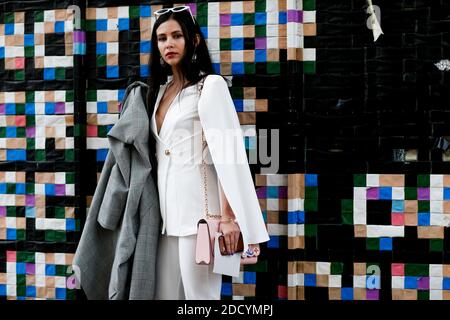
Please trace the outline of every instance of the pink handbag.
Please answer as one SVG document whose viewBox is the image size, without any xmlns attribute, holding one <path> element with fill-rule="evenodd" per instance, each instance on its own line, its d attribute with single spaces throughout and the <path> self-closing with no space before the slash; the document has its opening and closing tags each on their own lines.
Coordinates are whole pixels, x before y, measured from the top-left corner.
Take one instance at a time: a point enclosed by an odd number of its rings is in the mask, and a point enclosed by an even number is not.
<svg viewBox="0 0 450 320">
<path fill-rule="evenodd" d="M 197 264 L 209 265 L 213 262 L 214 256 L 214 247 L 215 233 L 219 231 L 220 220 L 218 219 L 208 218 L 210 219 L 200 219 L 197 225 L 196 253 L 195 259 Z"/>
</svg>

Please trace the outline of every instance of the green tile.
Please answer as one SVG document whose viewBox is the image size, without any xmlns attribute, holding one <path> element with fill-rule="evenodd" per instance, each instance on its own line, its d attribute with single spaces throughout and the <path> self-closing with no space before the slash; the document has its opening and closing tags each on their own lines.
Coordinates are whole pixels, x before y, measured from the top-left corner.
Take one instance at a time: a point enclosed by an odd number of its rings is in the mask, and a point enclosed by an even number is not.
<svg viewBox="0 0 450 320">
<path fill-rule="evenodd" d="M 318 187 L 305 187 L 305 199 L 318 199 Z"/>
<path fill-rule="evenodd" d="M 68 161 L 74 161 L 74 150 L 65 150 L 65 160 Z"/>
<path fill-rule="evenodd" d="M 303 0 L 303 11 L 312 11 L 317 10 L 314 8 L 316 8 L 315 4 L 315 0 Z"/>
<path fill-rule="evenodd" d="M 34 102 L 35 92 L 33 91 L 26 91 L 26 101 L 27 103 Z"/>
<path fill-rule="evenodd" d="M 69 266 L 63 265 L 55 265 L 55 272 L 56 276 L 66 276 L 67 274 L 67 267 Z"/>
<path fill-rule="evenodd" d="M 257 260 L 259 261 L 255 264 L 251 265 L 245 265 L 244 268 L 245 271 L 256 272 L 267 272 L 268 268 L 267 261 L 265 260 Z"/>
<path fill-rule="evenodd" d="M 76 290 L 66 290 L 66 300 L 75 300 L 76 298 Z"/>
<path fill-rule="evenodd" d="M 444 248 L 444 241 L 441 239 L 430 239 L 430 251 L 437 252 L 443 252 Z"/>
<path fill-rule="evenodd" d="M 415 187 L 405 187 L 405 200 L 417 200 L 417 188 Z"/>
<path fill-rule="evenodd" d="M 27 150 L 31 150 L 35 149 L 35 139 L 33 138 L 28 138 L 26 139 L 27 145 Z"/>
<path fill-rule="evenodd" d="M 417 178 L 417 186 L 420 187 L 429 187 L 430 185 L 430 176 L 428 175 L 418 175 Z"/>
<path fill-rule="evenodd" d="M 97 100 L 96 90 L 87 90 L 87 94 L 86 95 L 87 101 L 94 102 L 98 101 Z"/>
<path fill-rule="evenodd" d="M 80 220 L 78 219 L 76 219 L 75 224 L 75 231 L 79 232 L 81 230 L 80 227 L 81 227 Z"/>
<path fill-rule="evenodd" d="M 72 90 L 67 90 L 66 93 L 66 100 L 64 101 L 69 102 L 73 102 L 74 100 L 74 91 Z"/>
<path fill-rule="evenodd" d="M 418 290 L 418 300 L 430 300 L 430 296 L 429 295 L 430 291 L 428 290 Z"/>
<path fill-rule="evenodd" d="M 34 57 L 35 52 L 34 51 L 34 46 L 25 46 L 25 57 L 27 58 Z"/>
<path fill-rule="evenodd" d="M 231 91 L 231 94 L 234 99 L 242 99 L 244 98 L 243 89 L 242 87 L 232 87 L 230 91 Z"/>
<path fill-rule="evenodd" d="M 430 211 L 430 201 L 425 201 L 419 200 L 418 203 L 418 212 L 425 213 L 429 213 Z"/>
<path fill-rule="evenodd" d="M 86 27 L 86 31 L 89 32 L 96 32 L 96 20 L 87 20 L 85 25 Z"/>
<path fill-rule="evenodd" d="M 254 25 L 255 23 L 255 14 L 253 13 L 244 13 L 244 20 L 243 24 L 246 25 Z"/>
<path fill-rule="evenodd" d="M 256 72 L 256 68 L 254 63 L 244 63 L 244 70 L 245 74 L 255 74 Z"/>
<path fill-rule="evenodd" d="M 65 80 L 65 68 L 55 68 L 55 76 L 56 80 Z"/>
<path fill-rule="evenodd" d="M 354 187 L 366 187 L 367 185 L 366 178 L 366 174 L 355 174 L 354 173 L 353 178 Z"/>
<path fill-rule="evenodd" d="M 18 229 L 17 231 L 16 229 L 17 240 L 26 240 L 26 230 L 22 229 Z"/>
<path fill-rule="evenodd" d="M 46 159 L 46 157 L 45 150 L 35 150 L 35 161 L 45 161 Z"/>
<path fill-rule="evenodd" d="M 304 74 L 314 74 L 316 72 L 315 69 L 315 61 L 303 61 L 303 70 Z"/>
<path fill-rule="evenodd" d="M 97 55 L 96 58 L 96 66 L 99 67 L 105 67 L 106 65 L 106 55 Z"/>
<path fill-rule="evenodd" d="M 26 128 L 24 127 L 17 127 L 16 133 L 17 131 L 17 137 L 20 138 L 25 138 L 26 136 Z M 21 114 L 17 112 L 16 114 Z"/>
<path fill-rule="evenodd" d="M 55 207 L 55 218 L 61 219 L 65 219 L 65 208 L 63 207 Z"/>
<path fill-rule="evenodd" d="M 18 279 L 17 278 L 17 282 L 16 293 L 17 297 L 25 297 L 26 295 L 26 284 L 26 280 L 23 280 L 22 279 L 22 275 L 20 275 L 21 280 L 20 281 L 21 284 L 22 282 L 24 283 L 20 285 L 19 284 L 19 279 Z M 19 275 L 18 277 L 19 278 Z"/>
<path fill-rule="evenodd" d="M 129 9 L 129 16 L 130 20 L 132 18 L 140 18 L 140 7 L 138 6 L 130 6 Z"/>
<path fill-rule="evenodd" d="M 65 183 L 67 184 L 71 184 L 75 183 L 75 173 L 73 172 L 66 172 L 65 179 Z"/>
<path fill-rule="evenodd" d="M 15 23 L 14 16 L 15 16 L 14 12 L 5 12 L 4 15 L 4 23 L 7 24 L 13 24 Z"/>
<path fill-rule="evenodd" d="M 6 183 L 6 190 L 7 194 L 15 194 L 16 192 L 16 184 L 14 183 Z"/>
<path fill-rule="evenodd" d="M 343 273 L 343 263 L 337 262 L 332 262 L 331 265 L 331 275 L 342 275 Z"/>
<path fill-rule="evenodd" d="M 366 249 L 369 250 L 379 250 L 379 238 L 367 238 L 366 241 Z"/>
<path fill-rule="evenodd" d="M 24 115 L 25 113 L 25 104 L 23 103 L 17 103 L 16 106 L 16 115 Z M 22 129 L 24 129 L 23 127 Z"/>
<path fill-rule="evenodd" d="M 8 206 L 6 210 L 6 216 L 9 217 L 16 217 L 16 207 L 14 206 Z"/>
<path fill-rule="evenodd" d="M 53 230 L 46 230 L 45 233 L 45 241 L 54 242 L 55 240 L 55 231 Z"/>
<path fill-rule="evenodd" d="M 308 237 L 316 237 L 317 233 L 317 225 L 313 224 L 306 224 L 305 227 L 305 236 Z"/>
<path fill-rule="evenodd" d="M 0 138 L 5 138 L 6 136 L 6 127 L 0 127 Z"/>
<path fill-rule="evenodd" d="M 406 264 L 405 267 L 405 276 L 429 276 L 429 268 L 428 264 Z"/>
<path fill-rule="evenodd" d="M 24 70 L 16 70 L 14 74 L 14 79 L 17 80 L 25 80 L 25 75 Z"/>
<path fill-rule="evenodd" d="M 352 225 L 354 224 L 353 219 L 353 213 L 342 213 L 342 223 L 345 225 Z"/>
<path fill-rule="evenodd" d="M 227 38 L 223 39 L 220 39 L 220 50 L 231 50 L 231 39 L 226 39 Z"/>
<path fill-rule="evenodd" d="M 64 231 L 55 231 L 55 241 L 58 242 L 65 242 L 66 240 L 66 232 Z"/>
<path fill-rule="evenodd" d="M 265 38 L 266 36 L 266 26 L 264 25 L 256 25 L 255 28 L 255 36 L 256 38 L 260 37 Z"/>
<path fill-rule="evenodd" d="M 105 126 L 98 126 L 98 137 L 106 137 L 107 135 L 107 127 Z"/>
<path fill-rule="evenodd" d="M 35 184 L 33 183 L 26 183 L 26 194 L 34 194 L 35 192 Z"/>
<path fill-rule="evenodd" d="M 344 200 L 341 200 L 341 209 L 342 213 L 353 214 L 353 200 L 346 199 L 342 199 Z"/>
<path fill-rule="evenodd" d="M 305 199 L 304 204 L 305 213 L 306 212 L 316 212 L 318 209 L 318 204 L 317 199 Z"/>
<path fill-rule="evenodd" d="M 16 257 L 17 262 L 21 262 L 34 263 L 35 261 L 35 255 L 33 252 L 23 251 L 18 251 Z"/>
<path fill-rule="evenodd" d="M 255 0 L 255 12 L 265 12 L 266 10 L 266 1 L 264 0 Z"/>
<path fill-rule="evenodd" d="M 281 73 L 281 69 L 280 64 L 279 62 L 274 62 L 268 61 L 267 64 L 267 73 L 270 74 L 277 74 Z"/>
<path fill-rule="evenodd" d="M 34 22 L 44 22 L 44 12 L 42 11 L 35 11 L 34 14 Z"/>
<path fill-rule="evenodd" d="M 27 115 L 26 118 L 26 126 L 29 127 L 35 126 L 35 116 L 31 116 Z"/>
</svg>

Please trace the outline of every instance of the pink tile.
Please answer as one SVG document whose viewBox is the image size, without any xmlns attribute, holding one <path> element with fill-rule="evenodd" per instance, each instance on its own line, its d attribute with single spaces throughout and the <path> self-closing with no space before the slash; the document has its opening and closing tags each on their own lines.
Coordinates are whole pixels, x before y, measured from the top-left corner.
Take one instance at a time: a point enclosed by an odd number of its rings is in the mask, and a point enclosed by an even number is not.
<svg viewBox="0 0 450 320">
<path fill-rule="evenodd" d="M 24 115 L 20 116 L 16 116 L 15 119 L 16 126 L 21 127 L 25 127 L 26 125 L 26 116 L 22 116 Z"/>
<path fill-rule="evenodd" d="M 98 127 L 93 125 L 88 125 L 87 128 L 87 136 L 90 137 L 97 137 L 98 135 Z"/>
<path fill-rule="evenodd" d="M 404 224 L 404 214 L 402 213 L 392 213 L 391 216 L 391 221 L 392 225 L 397 226 L 403 226 Z"/>
<path fill-rule="evenodd" d="M 16 262 L 16 252 L 14 251 L 7 251 L 6 256 L 7 254 L 7 262 Z"/>
<path fill-rule="evenodd" d="M 404 264 L 402 263 L 393 263 L 391 266 L 392 277 L 393 276 L 404 276 Z"/>
<path fill-rule="evenodd" d="M 15 68 L 18 69 L 24 69 L 24 66 L 25 58 L 21 57 L 17 58 L 15 58 Z"/>
</svg>

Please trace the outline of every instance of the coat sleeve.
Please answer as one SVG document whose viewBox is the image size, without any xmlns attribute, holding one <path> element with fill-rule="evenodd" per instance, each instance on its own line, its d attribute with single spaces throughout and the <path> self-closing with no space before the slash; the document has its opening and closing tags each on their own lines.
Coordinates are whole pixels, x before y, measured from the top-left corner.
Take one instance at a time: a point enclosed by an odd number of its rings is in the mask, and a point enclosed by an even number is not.
<svg viewBox="0 0 450 320">
<path fill-rule="evenodd" d="M 266 242 L 269 238 L 255 190 L 247 158 L 242 132 L 236 110 L 225 80 L 220 75 L 209 75 L 205 80 L 203 88 L 198 105 L 199 118 L 201 123 L 216 172 L 224 193 L 235 215 L 240 227 L 245 245 Z"/>
</svg>

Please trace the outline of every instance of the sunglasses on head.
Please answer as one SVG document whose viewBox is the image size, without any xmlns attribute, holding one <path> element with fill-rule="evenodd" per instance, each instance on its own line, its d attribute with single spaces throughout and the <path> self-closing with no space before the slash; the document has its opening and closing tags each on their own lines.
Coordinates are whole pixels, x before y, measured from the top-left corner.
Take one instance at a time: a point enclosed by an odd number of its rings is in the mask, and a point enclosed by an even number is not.
<svg viewBox="0 0 450 320">
<path fill-rule="evenodd" d="M 189 6 L 175 6 L 177 7 L 169 8 L 165 8 L 158 10 L 154 12 L 154 17 L 155 15 L 156 20 L 162 15 L 167 13 L 170 12 L 176 13 L 188 10 L 195 25 L 195 21 Z"/>
</svg>

